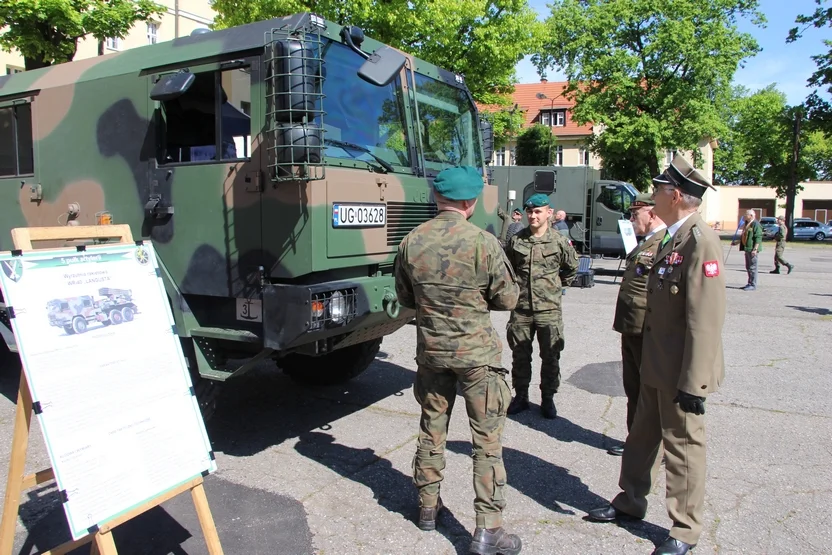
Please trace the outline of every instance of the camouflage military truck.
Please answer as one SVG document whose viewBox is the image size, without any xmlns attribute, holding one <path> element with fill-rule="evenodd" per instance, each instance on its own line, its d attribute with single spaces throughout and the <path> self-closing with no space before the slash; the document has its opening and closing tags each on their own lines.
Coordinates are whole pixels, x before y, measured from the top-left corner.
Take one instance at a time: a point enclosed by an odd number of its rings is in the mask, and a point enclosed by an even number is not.
<svg viewBox="0 0 832 555">
<path fill-rule="evenodd" d="M 98 300 L 90 295 L 53 299 L 47 302 L 47 311 L 50 325 L 62 328 L 68 335 L 85 333 L 90 323 L 100 323 L 104 326 L 116 325 L 133 320 L 135 314 L 138 310 L 137 306 L 133 303 L 131 291 L 118 289 L 100 288 Z"/>
<path fill-rule="evenodd" d="M 358 375 L 372 362 L 384 338 L 415 316 L 398 305 L 391 275 L 396 248 L 406 233 L 435 214 L 429 184 L 438 171 L 456 164 L 482 168 L 493 151 L 489 125 L 482 123 L 463 78 L 365 37 L 358 27 L 336 25 L 308 12 L 224 30 L 198 33 L 161 43 L 0 78 L 0 250 L 12 249 L 10 228 L 29 226 L 130 224 L 134 237 L 151 240 L 158 253 L 165 285 L 204 414 L 210 415 L 219 385 L 269 358 L 296 380 L 309 384 L 335 383 Z M 471 221 L 497 234 L 497 187 L 486 185 Z"/>
</svg>

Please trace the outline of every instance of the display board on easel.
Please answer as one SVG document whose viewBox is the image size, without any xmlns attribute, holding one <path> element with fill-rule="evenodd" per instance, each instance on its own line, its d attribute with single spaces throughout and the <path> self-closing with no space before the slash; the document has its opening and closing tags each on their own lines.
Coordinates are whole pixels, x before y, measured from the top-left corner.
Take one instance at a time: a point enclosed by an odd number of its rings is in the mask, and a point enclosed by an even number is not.
<svg viewBox="0 0 832 555">
<path fill-rule="evenodd" d="M 0 282 L 21 359 L 22 371 L 6 500 L 0 532 L 13 531 L 21 490 L 55 478 L 72 538 L 79 545 L 96 539 L 99 552 L 115 553 L 115 549 L 103 549 L 98 535 L 182 492 L 191 490 L 211 554 L 222 553 L 201 480 L 217 468 L 181 347 L 153 246 L 150 242 L 125 242 L 72 248 L 0 251 Z M 53 468 L 22 479 L 31 410 L 37 415 Z M 50 239 L 47 227 L 13 231 L 16 245 L 32 246 L 27 231 L 41 230 Z M 62 231 L 84 239 L 83 227 Z M 10 538 L 0 540 L 3 550 L 11 550 Z M 89 234 L 102 233 L 98 225 Z M 113 542 L 109 533 L 104 547 Z"/>
</svg>

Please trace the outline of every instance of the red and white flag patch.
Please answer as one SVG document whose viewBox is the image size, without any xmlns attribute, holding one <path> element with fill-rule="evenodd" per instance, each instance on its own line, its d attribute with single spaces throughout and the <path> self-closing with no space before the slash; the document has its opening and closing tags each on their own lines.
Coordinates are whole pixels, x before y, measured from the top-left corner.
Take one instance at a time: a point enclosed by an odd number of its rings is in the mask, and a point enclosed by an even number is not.
<svg viewBox="0 0 832 555">
<path fill-rule="evenodd" d="M 704 273 L 706 277 L 714 277 L 719 275 L 719 266 L 716 260 L 706 261 L 703 265 Z"/>
</svg>

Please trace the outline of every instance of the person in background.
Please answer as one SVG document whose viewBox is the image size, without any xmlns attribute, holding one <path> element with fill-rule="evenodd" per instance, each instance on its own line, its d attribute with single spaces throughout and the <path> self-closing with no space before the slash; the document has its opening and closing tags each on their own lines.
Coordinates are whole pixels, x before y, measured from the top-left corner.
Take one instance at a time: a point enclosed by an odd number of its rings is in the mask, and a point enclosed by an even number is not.
<svg viewBox="0 0 832 555">
<path fill-rule="evenodd" d="M 748 284 L 741 290 L 748 291 L 755 291 L 757 286 L 758 264 L 758 254 L 762 249 L 762 244 L 763 232 L 762 227 L 756 219 L 756 213 L 752 210 L 747 210 L 744 219 L 745 223 L 742 230 L 739 242 L 741 250 L 745 251 L 745 265 L 748 277 Z M 736 240 L 732 244 L 737 245 Z"/>
<path fill-rule="evenodd" d="M 781 215 L 776 218 L 778 225 L 778 230 L 775 236 L 776 243 L 774 261 L 775 269 L 769 272 L 772 274 L 779 274 L 781 265 L 788 267 L 788 274 L 790 274 L 794 267 L 794 265 L 789 263 L 783 259 L 783 253 L 786 245 L 787 231 L 784 217 Z"/>
</svg>

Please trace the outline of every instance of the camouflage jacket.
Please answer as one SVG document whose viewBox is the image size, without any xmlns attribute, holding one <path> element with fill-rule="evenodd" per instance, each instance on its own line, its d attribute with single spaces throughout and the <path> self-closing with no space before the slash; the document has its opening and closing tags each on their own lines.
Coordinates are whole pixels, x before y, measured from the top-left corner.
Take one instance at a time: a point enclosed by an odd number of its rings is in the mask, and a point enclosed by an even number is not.
<svg viewBox="0 0 832 555">
<path fill-rule="evenodd" d="M 417 364 L 448 368 L 463 368 L 483 366 L 501 366 L 502 344 L 491 322 L 489 310 L 511 311 L 517 302 L 519 292 L 515 276 L 496 237 L 470 223 L 458 212 L 442 211 L 435 218 L 416 227 L 403 240 L 399 246 L 394 267 L 396 294 L 401 305 L 416 310 L 417 338 Z"/>
<path fill-rule="evenodd" d="M 520 289 L 520 296 L 516 306 L 516 310 L 539 312 L 557 310 L 561 308 L 562 287 L 571 285 L 577 274 L 578 263 L 577 254 L 566 237 L 559 232 L 549 228 L 543 237 L 537 238 L 532 236 L 530 228 L 526 227 L 510 239 L 506 247 L 506 253 L 516 275 Z"/>
<path fill-rule="evenodd" d="M 778 230 L 775 236 L 776 242 L 776 248 L 785 248 L 786 244 L 787 230 L 786 225 L 782 223 L 778 225 Z"/>
</svg>

